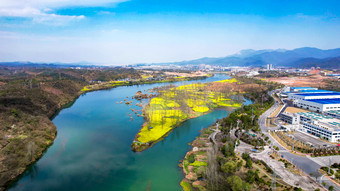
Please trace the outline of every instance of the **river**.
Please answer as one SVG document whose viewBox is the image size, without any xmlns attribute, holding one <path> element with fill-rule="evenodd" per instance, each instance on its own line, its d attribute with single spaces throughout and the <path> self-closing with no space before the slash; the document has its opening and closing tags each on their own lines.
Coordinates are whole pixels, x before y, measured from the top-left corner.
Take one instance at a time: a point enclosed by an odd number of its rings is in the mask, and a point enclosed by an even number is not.
<svg viewBox="0 0 340 191">
<path fill-rule="evenodd" d="M 30 166 L 22 176 L 8 190 L 64 190 L 132 190 L 136 191 L 143 190 L 167 191 L 182 190 L 179 184 L 184 175 L 177 165 L 191 147 L 187 144 L 192 141 L 199 135 L 198 131 L 213 123 L 218 119 L 227 116 L 228 112 L 224 110 L 216 110 L 208 114 L 185 122 L 162 141 L 141 153 L 132 152 L 130 146 L 135 136 L 143 124 L 143 118 L 134 116 L 132 121 L 128 113 L 132 114 L 131 109 L 140 109 L 136 104 L 138 100 L 133 100 L 133 104 L 129 106 L 124 104 L 116 104 L 128 96 L 132 96 L 139 90 L 146 90 L 158 86 L 167 84 L 161 83 L 119 87 L 108 90 L 104 90 L 86 93 L 79 97 L 71 107 L 64 109 L 52 120 L 59 131 L 53 144 L 36 163 Z M 202 80 L 197 80 L 194 82 L 209 82 L 230 78 L 224 75 L 218 75 Z M 171 84 L 181 85 L 189 82 L 176 82 Z"/>
</svg>

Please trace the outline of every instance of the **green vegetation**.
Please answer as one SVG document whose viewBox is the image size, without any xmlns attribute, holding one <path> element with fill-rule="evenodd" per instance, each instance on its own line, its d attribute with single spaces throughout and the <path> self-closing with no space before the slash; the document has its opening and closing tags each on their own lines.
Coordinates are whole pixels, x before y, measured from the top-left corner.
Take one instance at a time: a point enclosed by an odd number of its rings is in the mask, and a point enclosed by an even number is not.
<svg viewBox="0 0 340 191">
<path fill-rule="evenodd" d="M 182 187 L 183 191 L 192 191 L 192 188 L 190 183 L 185 181 L 181 181 L 180 184 Z"/>
<path fill-rule="evenodd" d="M 138 133 L 132 146 L 135 151 L 141 151 L 149 147 L 166 135 L 174 128 L 184 121 L 191 118 L 197 117 L 218 107 L 241 107 L 243 98 L 234 95 L 236 93 L 229 91 L 231 90 L 230 85 L 238 81 L 234 79 L 205 84 L 197 83 L 199 84 L 192 84 L 180 86 L 179 87 L 167 86 L 153 90 L 159 95 L 152 99 L 148 105 L 143 110 L 143 114 L 146 120 L 146 121 L 139 133 Z M 233 96 L 237 98 L 232 99 Z"/>
<path fill-rule="evenodd" d="M 203 161 L 194 161 L 196 162 L 189 164 L 192 166 L 197 166 L 195 167 L 202 166 L 207 166 L 207 163 Z"/>
</svg>

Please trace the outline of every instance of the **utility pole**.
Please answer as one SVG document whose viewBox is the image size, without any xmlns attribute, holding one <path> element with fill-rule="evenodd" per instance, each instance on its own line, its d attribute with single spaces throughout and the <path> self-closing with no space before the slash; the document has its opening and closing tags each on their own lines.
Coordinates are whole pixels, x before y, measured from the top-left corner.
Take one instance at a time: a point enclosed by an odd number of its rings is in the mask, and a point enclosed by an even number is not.
<svg viewBox="0 0 340 191">
<path fill-rule="evenodd" d="M 293 137 L 293 140 L 292 151 L 294 151 L 294 147 L 295 137 Z"/>
<path fill-rule="evenodd" d="M 328 170 L 328 174 L 330 174 L 331 164 L 331 155 L 329 158 L 329 165 Z"/>
<path fill-rule="evenodd" d="M 30 89 L 32 89 L 32 79 L 29 80 Z"/>
<path fill-rule="evenodd" d="M 253 114 L 253 107 L 252 109 L 252 117 L 251 115 L 252 120 L 252 124 L 253 126 L 253 121 L 255 116 Z"/>
<path fill-rule="evenodd" d="M 261 106 L 263 106 L 263 97 L 264 95 L 262 93 L 262 100 L 261 98 L 262 103 Z"/>
<path fill-rule="evenodd" d="M 275 170 L 273 171 L 272 180 L 271 187 L 272 191 L 276 191 L 276 175 Z"/>
</svg>

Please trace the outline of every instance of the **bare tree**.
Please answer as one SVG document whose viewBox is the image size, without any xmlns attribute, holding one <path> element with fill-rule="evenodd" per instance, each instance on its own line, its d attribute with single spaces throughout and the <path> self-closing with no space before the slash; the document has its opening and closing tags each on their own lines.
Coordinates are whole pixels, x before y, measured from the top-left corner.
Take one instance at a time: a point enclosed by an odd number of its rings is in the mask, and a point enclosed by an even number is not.
<svg viewBox="0 0 340 191">
<path fill-rule="evenodd" d="M 35 141 L 30 141 L 27 145 L 27 150 L 28 160 L 31 162 L 33 160 L 36 150 L 36 146 L 34 142 Z"/>
</svg>

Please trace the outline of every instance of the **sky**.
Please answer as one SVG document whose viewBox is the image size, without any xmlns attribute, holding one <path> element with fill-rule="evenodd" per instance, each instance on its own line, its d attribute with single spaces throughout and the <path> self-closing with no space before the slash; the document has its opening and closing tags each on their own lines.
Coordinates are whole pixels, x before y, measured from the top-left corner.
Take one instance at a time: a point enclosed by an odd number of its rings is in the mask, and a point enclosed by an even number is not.
<svg viewBox="0 0 340 191">
<path fill-rule="evenodd" d="M 292 49 L 302 47 L 315 47 L 323 49 L 340 48 L 340 0 L 191 0 L 0 0 L 0 61 L 62 62 L 66 63 L 85 62 L 108 65 L 122 65 L 140 63 L 153 63 L 178 61 L 195 59 L 203 57 L 221 57 L 236 53 L 243 49 Z"/>
</svg>

